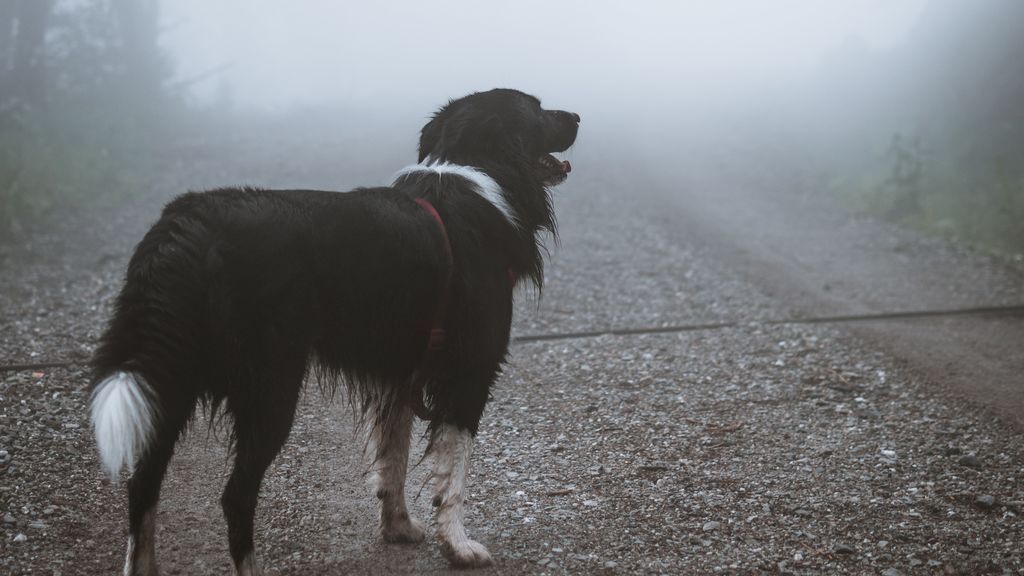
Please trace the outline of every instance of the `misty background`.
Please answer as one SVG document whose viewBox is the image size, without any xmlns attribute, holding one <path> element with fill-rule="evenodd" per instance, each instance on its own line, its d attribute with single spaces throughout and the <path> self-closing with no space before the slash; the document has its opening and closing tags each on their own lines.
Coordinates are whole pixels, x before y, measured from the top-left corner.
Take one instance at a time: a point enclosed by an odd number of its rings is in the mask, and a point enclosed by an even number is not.
<svg viewBox="0 0 1024 576">
<path fill-rule="evenodd" d="M 953 0 L 642 2 L 593 1 L 488 3 L 466 1 L 353 3 L 324 0 L 0 0 L 0 237 L 15 241 L 62 211 L 102 208 L 159 187 L 162 172 L 187 172 L 191 164 L 256 148 L 287 158 L 296 138 L 317 141 L 321 154 L 338 156 L 338 173 L 310 175 L 291 164 L 269 165 L 261 173 L 215 173 L 195 186 L 246 184 L 343 189 L 383 183 L 393 171 L 414 160 L 418 129 L 446 99 L 494 87 L 514 87 L 538 95 L 547 107 L 571 109 L 583 117 L 580 141 L 568 155 L 580 171 L 590 162 L 617 163 L 625 173 L 642 172 L 664 187 L 676 186 L 692 174 L 744 174 L 766 188 L 798 188 L 801 194 L 832 197 L 856 210 L 1002 254 L 1024 253 L 1024 3 L 1013 0 Z M 624 200 L 637 191 L 621 190 Z"/>
</svg>

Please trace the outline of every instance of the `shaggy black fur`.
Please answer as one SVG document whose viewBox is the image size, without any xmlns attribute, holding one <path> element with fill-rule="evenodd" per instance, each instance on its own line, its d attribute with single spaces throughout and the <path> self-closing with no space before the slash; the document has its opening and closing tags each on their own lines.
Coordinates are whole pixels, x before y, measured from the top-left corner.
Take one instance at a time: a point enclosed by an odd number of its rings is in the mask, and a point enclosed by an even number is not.
<svg viewBox="0 0 1024 576">
<path fill-rule="evenodd" d="M 222 189 L 183 195 L 172 201 L 135 250 L 113 317 L 95 355 L 93 386 L 118 370 L 140 375 L 151 387 L 157 426 L 128 483 L 130 534 L 138 535 L 144 514 L 154 506 L 175 443 L 201 402 L 226 413 L 233 420 L 235 466 L 222 498 L 235 565 L 252 552 L 253 515 L 262 475 L 288 436 L 302 384 L 311 368 L 330 386 L 343 382 L 366 407 L 407 402 L 411 376 L 421 367 L 436 305 L 446 297 L 446 346 L 433 358 L 425 394 L 434 416 L 431 431 L 444 422 L 475 432 L 508 349 L 514 287 L 508 270 L 541 286 L 543 263 L 538 233 L 556 231 L 548 187 L 565 179 L 565 173 L 538 159 L 568 148 L 575 140 L 579 116 L 567 112 L 542 110 L 538 99 L 514 90 L 495 90 L 450 101 L 421 131 L 419 161 L 452 163 L 478 168 L 497 182 L 516 217 L 514 226 L 463 177 L 416 171 L 398 179 L 392 187 L 358 189 L 347 193 L 301 190 Z M 447 229 L 453 262 L 450 269 L 440 228 L 431 215 L 413 200 L 425 197 L 438 211 Z M 439 294 L 450 274 L 449 294 Z"/>
</svg>

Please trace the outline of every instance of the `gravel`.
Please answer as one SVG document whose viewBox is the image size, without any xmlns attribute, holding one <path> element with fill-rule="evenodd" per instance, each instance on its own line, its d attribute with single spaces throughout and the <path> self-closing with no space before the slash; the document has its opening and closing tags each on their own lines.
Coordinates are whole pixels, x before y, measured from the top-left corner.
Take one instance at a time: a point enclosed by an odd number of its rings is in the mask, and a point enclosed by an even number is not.
<svg viewBox="0 0 1024 576">
<path fill-rule="evenodd" d="M 792 302 L 762 289 L 717 248 L 678 229 L 678 208 L 635 190 L 631 175 L 586 148 L 584 139 L 575 153 L 573 178 L 557 194 L 563 236 L 553 252 L 544 299 L 522 293 L 514 331 L 517 335 L 743 319 L 731 328 L 665 334 L 557 340 L 517 344 L 482 424 L 471 473 L 466 526 L 495 555 L 496 565 L 482 574 L 597 574 L 764 573 L 815 574 L 1024 573 L 1024 436 L 978 407 L 936 387 L 888 351 L 832 325 L 770 325 L 763 321 L 789 312 Z M 281 161 L 272 149 L 242 148 L 229 155 L 215 147 L 188 153 L 188 170 L 173 160 L 151 189 L 112 213 L 65 215 L 19 244 L 0 249 L 0 316 L 4 323 L 0 355 L 6 362 L 86 358 L 96 339 L 131 247 L 172 191 L 220 183 L 221 177 L 253 173 L 245 182 L 303 177 L 328 182 L 363 174 L 365 184 L 385 179 L 325 151 L 314 131 L 281 145 L 293 154 Z M 86 416 L 85 369 L 69 367 L 0 373 L 0 572 L 14 574 L 110 574 L 120 569 L 125 535 L 124 488 L 114 486 L 100 474 Z M 405 574 L 447 572 L 436 545 L 386 546 L 375 536 L 376 502 L 369 496 L 346 402 L 325 402 L 312 386 L 304 397 L 292 436 L 266 479 L 258 515 L 257 540 L 264 563 L 286 574 Z M 226 573 L 229 568 L 224 524 L 217 503 L 228 465 L 221 431 L 200 419 L 182 444 L 167 476 L 160 514 L 158 551 L 165 574 Z M 411 472 L 409 491 L 413 515 L 429 518 L 429 497 L 416 497 L 427 467 L 419 464 Z"/>
</svg>

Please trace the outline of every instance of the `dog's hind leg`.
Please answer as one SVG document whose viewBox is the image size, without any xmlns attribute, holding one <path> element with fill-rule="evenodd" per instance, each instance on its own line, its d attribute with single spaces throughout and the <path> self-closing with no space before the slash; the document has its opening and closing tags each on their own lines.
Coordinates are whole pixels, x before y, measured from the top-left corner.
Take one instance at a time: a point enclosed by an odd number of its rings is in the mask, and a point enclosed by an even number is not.
<svg viewBox="0 0 1024 576">
<path fill-rule="evenodd" d="M 167 466 L 173 451 L 173 440 L 169 446 L 158 446 L 141 459 L 128 483 L 129 517 L 129 537 L 124 572 L 125 576 L 156 576 L 158 573 L 155 554 L 155 520 L 160 488 Z"/>
<path fill-rule="evenodd" d="M 125 576 L 154 576 L 158 574 L 155 552 L 155 524 L 157 505 L 162 482 L 176 442 L 194 405 L 194 400 L 182 404 L 179 410 L 164 409 L 160 429 L 154 436 L 154 442 L 140 458 L 128 482 L 129 538 L 124 571 Z"/>
<path fill-rule="evenodd" d="M 474 438 L 469 429 L 448 423 L 442 423 L 436 427 L 432 441 L 432 450 L 434 454 L 434 465 L 433 469 L 434 489 L 433 505 L 437 508 L 437 528 L 442 547 L 442 551 L 451 564 L 460 567 L 479 567 L 491 564 L 492 560 L 487 548 L 468 537 L 463 523 L 464 505 L 469 462 L 472 452 Z"/>
<path fill-rule="evenodd" d="M 260 486 L 266 470 L 277 455 L 287 438 L 291 428 L 304 373 L 304 364 L 293 365 L 288 376 L 261 378 L 259 384 L 244 392 L 244 398 L 228 396 L 228 410 L 234 415 L 235 453 L 234 467 L 222 496 L 221 503 L 228 525 L 229 549 L 239 576 L 259 576 L 263 574 L 257 563 L 254 550 L 254 517 Z"/>
<path fill-rule="evenodd" d="M 425 533 L 422 523 L 410 517 L 405 500 L 405 487 L 413 419 L 413 413 L 405 401 L 393 397 L 373 403 L 369 408 L 372 412 L 373 422 L 369 432 L 366 452 L 371 461 L 371 472 L 370 481 L 371 489 L 381 503 L 380 522 L 381 535 L 385 541 L 395 543 L 417 543 L 423 541 Z"/>
</svg>

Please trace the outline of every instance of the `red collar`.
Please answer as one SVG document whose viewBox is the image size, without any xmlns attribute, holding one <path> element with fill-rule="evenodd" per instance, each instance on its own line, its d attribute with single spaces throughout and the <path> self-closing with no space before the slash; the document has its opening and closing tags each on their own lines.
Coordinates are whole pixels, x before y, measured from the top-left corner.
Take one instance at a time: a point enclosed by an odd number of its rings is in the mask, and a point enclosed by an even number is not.
<svg viewBox="0 0 1024 576">
<path fill-rule="evenodd" d="M 413 200 L 422 207 L 436 220 L 441 230 L 444 239 L 447 246 L 447 250 L 450 251 L 450 245 L 446 227 L 440 215 L 434 206 L 427 200 L 421 197 L 418 197 Z"/>
<path fill-rule="evenodd" d="M 431 329 L 428 350 L 439 350 L 445 347 L 445 333 L 443 327 L 443 323 L 446 307 L 448 292 L 452 275 L 453 261 L 450 242 L 446 227 L 442 218 L 434 206 L 426 198 L 419 197 L 414 200 L 429 213 L 437 222 L 443 238 L 446 257 L 448 264 L 447 275 L 443 284 L 442 292 L 439 297 Z"/>
</svg>

